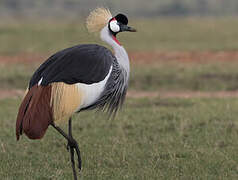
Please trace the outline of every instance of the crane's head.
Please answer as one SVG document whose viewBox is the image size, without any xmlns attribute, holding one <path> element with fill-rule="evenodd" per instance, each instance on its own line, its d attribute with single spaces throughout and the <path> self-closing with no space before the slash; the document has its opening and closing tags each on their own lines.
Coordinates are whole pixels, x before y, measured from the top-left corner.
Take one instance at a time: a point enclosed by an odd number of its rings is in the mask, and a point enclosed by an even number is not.
<svg viewBox="0 0 238 180">
<path fill-rule="evenodd" d="M 111 18 L 108 24 L 108 27 L 111 32 L 115 37 L 117 33 L 125 31 L 133 32 L 137 32 L 135 31 L 137 30 L 131 27 L 127 26 L 128 22 L 128 20 L 126 16 L 122 14 L 119 14 L 115 16 L 116 17 Z"/>
<path fill-rule="evenodd" d="M 109 10 L 104 8 L 96 8 L 95 10 L 91 12 L 87 19 L 87 22 L 86 22 L 89 32 L 98 32 L 106 26 L 107 26 L 109 30 L 112 35 L 116 36 L 117 33 L 125 31 L 136 32 L 136 31 L 134 28 L 127 26 L 128 22 L 128 20 L 126 16 L 122 14 L 119 14 L 114 17 L 113 18 Z"/>
</svg>

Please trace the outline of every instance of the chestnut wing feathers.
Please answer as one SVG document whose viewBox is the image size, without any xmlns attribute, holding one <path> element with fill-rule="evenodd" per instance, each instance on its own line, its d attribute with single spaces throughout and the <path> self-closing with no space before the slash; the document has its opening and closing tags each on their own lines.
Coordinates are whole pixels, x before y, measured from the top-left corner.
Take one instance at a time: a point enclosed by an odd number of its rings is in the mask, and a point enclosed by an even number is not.
<svg viewBox="0 0 238 180">
<path fill-rule="evenodd" d="M 63 82 L 67 84 L 83 83 L 88 84 L 96 83 L 102 81 L 108 74 L 113 62 L 116 58 L 111 52 L 111 51 L 104 47 L 94 44 L 87 44 L 83 45 L 79 45 L 71 47 L 58 52 L 52 56 L 41 65 L 36 71 L 33 75 L 30 82 L 29 87 L 30 88 L 37 84 L 42 77 L 43 77 L 41 84 L 42 86 L 46 86 L 51 83 L 56 82 Z"/>
</svg>

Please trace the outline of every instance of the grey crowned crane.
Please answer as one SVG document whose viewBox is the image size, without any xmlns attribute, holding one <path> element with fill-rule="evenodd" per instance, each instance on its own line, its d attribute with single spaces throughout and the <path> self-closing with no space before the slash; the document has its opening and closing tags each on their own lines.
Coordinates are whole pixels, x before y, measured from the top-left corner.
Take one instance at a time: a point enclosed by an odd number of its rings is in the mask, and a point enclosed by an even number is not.
<svg viewBox="0 0 238 180">
<path fill-rule="evenodd" d="M 20 106 L 16 123 L 16 136 L 18 141 L 23 132 L 29 139 L 41 139 L 44 135 L 49 125 L 53 126 L 59 133 L 65 137 L 68 142 L 67 148 L 70 152 L 72 168 L 73 169 L 74 179 L 77 179 L 76 169 L 75 171 L 74 153 L 76 152 L 78 159 L 78 164 L 79 172 L 81 169 L 81 159 L 78 144 L 72 135 L 72 126 L 71 117 L 73 113 L 77 113 L 85 110 L 98 109 L 106 112 L 113 117 L 117 111 L 122 105 L 127 91 L 130 68 L 129 65 L 129 59 L 126 51 L 120 44 L 116 37 L 119 32 L 128 31 L 135 32 L 135 29 L 127 26 L 128 20 L 125 15 L 119 14 L 113 17 L 108 9 L 98 8 L 91 12 L 87 20 L 87 27 L 90 32 L 100 32 L 100 36 L 102 40 L 111 45 L 114 51 L 114 56 L 110 50 L 102 46 L 95 44 L 87 44 L 77 45 L 60 51 L 50 57 L 36 70 L 31 79 L 24 98 Z M 56 125 L 61 120 L 68 120 L 68 134 Z"/>
</svg>

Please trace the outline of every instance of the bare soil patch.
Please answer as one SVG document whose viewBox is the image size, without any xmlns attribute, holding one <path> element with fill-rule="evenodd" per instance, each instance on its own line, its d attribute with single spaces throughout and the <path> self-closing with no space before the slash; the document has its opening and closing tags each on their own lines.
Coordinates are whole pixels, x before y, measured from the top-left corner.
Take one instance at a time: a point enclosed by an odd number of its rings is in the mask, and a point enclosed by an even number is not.
<svg viewBox="0 0 238 180">
<path fill-rule="evenodd" d="M 134 63 L 152 63 L 160 61 L 172 61 L 187 62 L 187 63 L 191 62 L 206 63 L 212 61 L 234 61 L 238 60 L 238 51 L 204 51 L 200 52 L 196 51 L 132 51 L 128 53 L 133 64 Z M 45 54 L 40 55 L 38 54 L 19 54 L 21 55 L 11 56 L 0 56 L 0 63 L 4 64 L 13 63 L 23 63 L 27 64 L 37 62 L 42 62 L 50 56 Z"/>
<path fill-rule="evenodd" d="M 20 89 L 10 89 L 12 90 L 6 89 L 1 89 L 0 92 L 0 101 L 1 99 L 10 98 L 15 98 L 22 97 L 25 91 Z"/>
<path fill-rule="evenodd" d="M 153 98 L 157 97 L 164 98 L 238 98 L 238 91 L 228 91 L 208 92 L 203 92 L 185 91 L 177 91 L 179 92 L 173 91 L 165 91 L 167 92 L 159 91 L 152 91 L 154 92 L 148 91 L 128 91 L 127 96 L 127 97 L 134 98 Z M 4 89 L 0 90 L 0 101 L 1 99 L 12 98 L 18 98 L 22 97 L 25 91 L 26 90 L 19 89 L 15 89 L 7 90 Z"/>
<path fill-rule="evenodd" d="M 135 98 L 152 98 L 156 97 L 165 98 L 230 98 L 235 97 L 233 98 L 238 98 L 238 91 L 224 91 L 212 92 L 186 91 L 182 92 L 178 91 L 179 92 L 173 91 L 160 92 L 156 91 L 154 92 L 142 91 L 129 91 L 127 95 L 128 97 Z"/>
<path fill-rule="evenodd" d="M 14 64 L 18 63 L 29 64 L 36 62 L 44 62 L 42 61 L 46 60 L 47 56 L 45 55 L 28 54 L 19 54 L 21 55 L 11 56 L 0 56 L 0 63 L 3 64 Z"/>
<path fill-rule="evenodd" d="M 133 52 L 130 52 L 129 55 L 133 63 L 152 63 L 158 61 L 172 61 L 187 62 L 187 63 L 191 62 L 206 63 L 212 61 L 234 61 L 238 60 L 238 51 L 201 51 L 203 52 L 192 51 L 180 52 L 182 51 L 166 52 L 162 52 L 158 51 L 146 52 L 137 51 Z"/>
</svg>

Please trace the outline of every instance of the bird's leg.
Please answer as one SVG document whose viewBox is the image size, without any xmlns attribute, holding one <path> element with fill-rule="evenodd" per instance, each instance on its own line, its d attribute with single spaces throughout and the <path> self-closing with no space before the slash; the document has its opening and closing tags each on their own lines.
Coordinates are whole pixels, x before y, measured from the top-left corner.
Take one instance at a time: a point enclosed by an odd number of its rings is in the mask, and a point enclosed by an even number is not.
<svg viewBox="0 0 238 180">
<path fill-rule="evenodd" d="M 75 166 L 74 163 L 74 150 L 75 150 L 78 157 L 78 167 L 80 172 L 81 168 L 81 159 L 80 152 L 77 141 L 73 138 L 72 133 L 72 121 L 71 117 L 70 117 L 68 125 L 68 133 L 70 140 L 68 140 L 67 149 L 69 149 L 71 154 L 71 156 L 72 168 L 74 169 L 73 165 L 74 166 Z"/>
<path fill-rule="evenodd" d="M 69 129 L 68 127 L 69 131 L 67 135 L 62 129 L 58 127 L 53 124 L 51 124 L 58 132 L 66 138 L 68 142 L 67 147 L 68 150 L 70 150 L 71 160 L 72 166 L 74 177 L 75 180 L 77 180 L 76 170 L 75 169 L 74 154 L 74 150 L 75 148 L 78 158 L 78 167 L 80 172 L 81 168 L 81 159 L 80 152 L 79 150 L 77 141 L 72 137 L 72 126 L 71 117 L 69 120 Z"/>
</svg>

